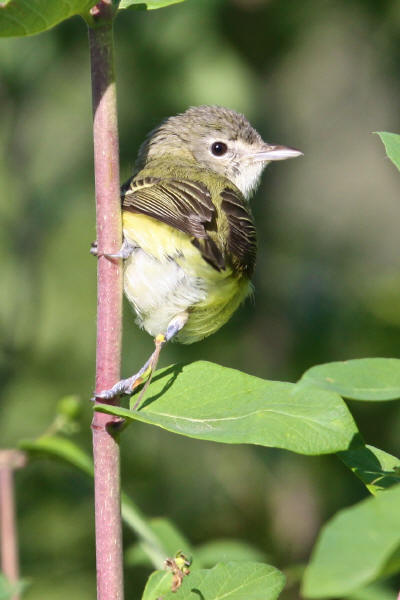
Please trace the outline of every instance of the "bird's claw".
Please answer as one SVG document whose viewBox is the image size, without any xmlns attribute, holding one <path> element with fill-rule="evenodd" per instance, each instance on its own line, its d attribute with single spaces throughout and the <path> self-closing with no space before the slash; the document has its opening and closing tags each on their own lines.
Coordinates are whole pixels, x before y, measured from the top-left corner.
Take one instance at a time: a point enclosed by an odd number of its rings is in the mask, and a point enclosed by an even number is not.
<svg viewBox="0 0 400 600">
<path fill-rule="evenodd" d="M 92 243 L 90 249 L 90 253 L 98 258 L 103 256 L 107 258 L 116 259 L 121 259 L 126 260 L 133 252 L 136 247 L 125 239 L 124 240 L 121 247 L 119 251 L 115 253 L 99 252 L 98 249 L 98 244 L 97 240 Z"/>
<path fill-rule="evenodd" d="M 96 398 L 104 400 L 111 400 L 117 396 L 122 395 L 131 395 L 136 387 L 141 384 L 141 378 L 136 375 L 132 376 L 132 377 L 118 381 L 114 386 L 107 390 L 104 390 L 96 394 Z"/>
<path fill-rule="evenodd" d="M 98 244 L 96 239 L 95 241 L 93 241 L 90 247 L 90 248 L 89 252 L 94 256 L 98 256 Z"/>
<path fill-rule="evenodd" d="M 134 391 L 142 384 L 144 384 L 143 388 L 131 410 L 135 411 L 140 404 L 147 389 L 151 382 L 153 374 L 157 366 L 160 352 L 165 343 L 171 339 L 176 333 L 180 331 L 186 322 L 188 317 L 187 313 L 183 313 L 178 315 L 171 321 L 167 329 L 167 333 L 157 335 L 155 339 L 155 349 L 151 356 L 137 373 L 126 379 L 122 379 L 115 384 L 111 389 L 100 391 L 92 400 L 98 399 L 108 401 L 120 395 L 133 395 Z"/>
</svg>

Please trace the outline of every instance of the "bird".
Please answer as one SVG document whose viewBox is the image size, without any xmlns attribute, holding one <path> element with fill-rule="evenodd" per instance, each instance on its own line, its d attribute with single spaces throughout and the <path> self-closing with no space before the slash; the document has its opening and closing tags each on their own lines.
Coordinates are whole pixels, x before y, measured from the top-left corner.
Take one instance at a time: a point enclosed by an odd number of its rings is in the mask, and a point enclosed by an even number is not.
<svg viewBox="0 0 400 600">
<path fill-rule="evenodd" d="M 262 172 L 269 162 L 302 156 L 303 152 L 291 147 L 266 143 L 244 115 L 225 107 L 204 105 L 188 108 L 185 112 L 169 117 L 149 133 L 140 147 L 133 174 L 121 188 L 123 244 L 118 253 L 105 255 L 111 258 L 119 258 L 124 260 L 124 293 L 136 312 L 136 323 L 154 337 L 155 349 L 141 369 L 132 376 L 97 394 L 99 398 L 108 400 L 120 394 L 132 394 L 140 384 L 146 383 L 132 410 L 136 410 L 156 368 L 161 349 L 170 340 L 191 344 L 211 335 L 224 325 L 252 290 L 251 280 L 256 262 L 257 246 L 256 228 L 249 201 L 259 184 Z"/>
</svg>

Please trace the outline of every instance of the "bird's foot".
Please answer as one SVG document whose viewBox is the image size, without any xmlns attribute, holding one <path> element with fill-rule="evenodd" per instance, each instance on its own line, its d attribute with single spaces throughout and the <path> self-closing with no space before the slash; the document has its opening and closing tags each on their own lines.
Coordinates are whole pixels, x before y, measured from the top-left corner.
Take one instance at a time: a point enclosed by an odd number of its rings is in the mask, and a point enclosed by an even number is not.
<svg viewBox="0 0 400 600">
<path fill-rule="evenodd" d="M 134 405 L 130 405 L 131 410 L 135 411 L 137 409 L 141 402 L 147 389 L 151 382 L 153 374 L 156 369 L 158 363 L 160 352 L 163 346 L 167 340 L 165 334 L 158 334 L 155 339 L 155 349 L 149 360 L 147 362 L 145 366 L 144 365 L 145 370 L 140 377 L 140 381 L 134 386 L 136 387 L 145 381 L 143 388 L 140 393 Z"/>
<path fill-rule="evenodd" d="M 130 406 L 131 410 L 135 411 L 140 404 L 147 389 L 151 382 L 153 374 L 156 369 L 162 347 L 180 331 L 188 320 L 188 313 L 184 312 L 179 314 L 170 321 L 167 328 L 166 334 L 158 334 L 155 339 L 155 350 L 147 361 L 137 373 L 127 379 L 123 379 L 118 382 L 111 388 L 96 394 L 96 398 L 106 400 L 110 400 L 121 394 L 132 395 L 139 386 L 144 383 L 144 385 L 135 403 Z"/>
<path fill-rule="evenodd" d="M 96 397 L 104 400 L 111 400 L 119 395 L 129 395 L 133 394 L 136 388 L 149 378 L 151 371 L 151 367 L 150 362 L 153 356 L 153 354 L 145 364 L 137 373 L 130 377 L 119 381 L 110 389 L 101 391 L 100 393 L 96 394 Z"/>
<path fill-rule="evenodd" d="M 98 249 L 98 244 L 97 240 L 91 244 L 90 253 L 95 256 L 99 257 L 104 256 L 107 258 L 121 259 L 126 260 L 133 252 L 136 246 L 132 244 L 125 239 L 124 240 L 120 249 L 117 253 L 113 253 L 99 252 Z"/>
<path fill-rule="evenodd" d="M 137 401 L 131 409 L 136 410 L 139 405 L 146 390 L 151 380 L 153 372 L 155 369 L 157 364 L 160 351 L 166 340 L 164 335 L 158 335 L 155 340 L 156 348 L 155 350 L 148 360 L 138 372 L 132 376 L 126 379 L 122 379 L 116 383 L 113 387 L 107 390 L 104 390 L 97 394 L 96 397 L 105 400 L 110 400 L 121 394 L 128 395 L 132 395 L 137 387 L 138 387 L 145 382 L 145 385 Z"/>
</svg>

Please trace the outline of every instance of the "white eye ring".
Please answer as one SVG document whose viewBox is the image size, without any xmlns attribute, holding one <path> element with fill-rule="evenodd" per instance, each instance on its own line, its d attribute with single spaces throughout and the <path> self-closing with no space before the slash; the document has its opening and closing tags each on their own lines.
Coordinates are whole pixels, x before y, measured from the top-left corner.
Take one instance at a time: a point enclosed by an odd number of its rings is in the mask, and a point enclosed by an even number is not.
<svg viewBox="0 0 400 600">
<path fill-rule="evenodd" d="M 215 141 L 217 142 L 213 142 L 210 148 L 212 154 L 217 157 L 220 157 L 226 154 L 228 148 L 227 144 L 221 141 Z"/>
</svg>

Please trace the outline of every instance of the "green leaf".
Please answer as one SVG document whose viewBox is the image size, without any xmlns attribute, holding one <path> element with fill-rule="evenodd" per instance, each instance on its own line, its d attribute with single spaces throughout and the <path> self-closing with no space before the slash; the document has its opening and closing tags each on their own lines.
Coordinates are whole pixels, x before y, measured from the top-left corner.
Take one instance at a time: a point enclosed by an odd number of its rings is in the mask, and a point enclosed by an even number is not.
<svg viewBox="0 0 400 600">
<path fill-rule="evenodd" d="M 314 387 L 336 392 L 342 396 L 353 400 L 374 401 L 385 401 L 400 398 L 400 359 L 390 358 L 366 358 L 346 361 L 326 363 L 311 368 L 305 372 L 300 380 L 298 385 Z"/>
<path fill-rule="evenodd" d="M 157 600 L 160 598 L 164 598 L 167 593 L 171 590 L 172 580 L 172 573 L 165 571 L 156 571 L 151 574 L 146 584 L 142 598 L 142 600 Z"/>
<path fill-rule="evenodd" d="M 43 436 L 34 440 L 23 440 L 19 443 L 19 447 L 32 455 L 48 456 L 63 460 L 73 465 L 88 475 L 93 477 L 93 463 L 91 458 L 74 443 L 68 439 L 60 436 L 53 435 L 51 436 Z"/>
<path fill-rule="evenodd" d="M 342 597 L 373 581 L 385 572 L 388 563 L 400 544 L 400 486 L 396 486 L 373 498 L 369 498 L 352 507 L 340 512 L 324 526 L 312 554 L 311 561 L 306 569 L 303 584 L 303 593 L 306 598 L 321 598 Z"/>
<path fill-rule="evenodd" d="M 162 8 L 174 4 L 179 3 L 185 0 L 121 0 L 119 5 L 119 9 L 135 8 L 151 10 L 156 9 Z"/>
<path fill-rule="evenodd" d="M 392 590 L 385 586 L 381 584 L 373 584 L 366 587 L 361 588 L 350 595 L 344 600 L 396 600 L 396 593 Z"/>
<path fill-rule="evenodd" d="M 374 132 L 379 135 L 385 147 L 387 155 L 397 168 L 400 170 L 400 135 L 392 133 L 386 132 Z"/>
<path fill-rule="evenodd" d="M 244 561 L 263 562 L 266 558 L 265 553 L 251 545 L 240 540 L 230 539 L 218 539 L 196 547 L 194 551 L 194 567 L 199 560 L 204 567 L 210 567 L 220 562 L 237 561 Z"/>
<path fill-rule="evenodd" d="M 188 541 L 181 533 L 172 522 L 164 518 L 156 518 L 148 521 L 148 525 L 161 546 L 163 551 L 163 560 L 167 557 L 175 556 L 178 551 L 182 551 L 188 558 L 193 555 L 192 547 Z M 140 564 L 142 565 L 151 566 L 148 556 L 149 556 L 148 548 L 145 546 L 146 542 L 142 541 L 129 547 L 125 554 L 126 563 L 131 566 Z M 199 568 L 202 566 L 201 561 L 196 558 L 194 567 Z"/>
<path fill-rule="evenodd" d="M 226 443 L 246 443 L 281 448 L 308 455 L 336 452 L 347 449 L 357 430 L 351 415 L 343 401 L 337 394 L 316 389 L 304 388 L 295 384 L 268 381 L 211 363 L 201 361 L 184 366 L 176 365 L 160 371 L 155 375 L 147 393 L 148 398 L 140 409 L 135 411 L 103 404 L 94 405 L 96 410 L 131 420 L 137 420 L 158 426 L 172 432 L 200 439 Z"/>
<path fill-rule="evenodd" d="M 353 447 L 346 451 L 338 453 L 339 458 L 353 471 L 355 475 L 361 479 L 369 491 L 374 495 L 385 490 L 395 484 L 400 483 L 400 459 L 372 446 L 361 444 Z"/>
<path fill-rule="evenodd" d="M 0 3 L 0 36 L 4 37 L 25 36 L 35 34 L 50 29 L 62 21 L 74 15 L 82 13 L 95 4 L 94 0 L 70 0 L 66 1 L 46 0 L 6 0 Z"/>
<path fill-rule="evenodd" d="M 184 578 L 181 587 L 175 592 L 170 592 L 172 578 L 170 573 L 160 572 L 153 573 L 147 583 L 142 600 L 156 600 L 161 597 L 165 600 L 197 600 L 201 599 L 214 600 L 265 600 L 275 600 L 279 595 L 284 585 L 285 580 L 283 574 L 272 566 L 250 562 L 230 562 L 218 564 L 210 570 L 200 570 L 194 571 Z"/>
</svg>

